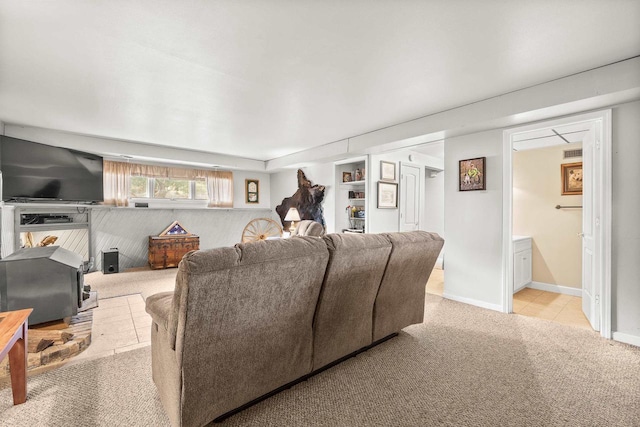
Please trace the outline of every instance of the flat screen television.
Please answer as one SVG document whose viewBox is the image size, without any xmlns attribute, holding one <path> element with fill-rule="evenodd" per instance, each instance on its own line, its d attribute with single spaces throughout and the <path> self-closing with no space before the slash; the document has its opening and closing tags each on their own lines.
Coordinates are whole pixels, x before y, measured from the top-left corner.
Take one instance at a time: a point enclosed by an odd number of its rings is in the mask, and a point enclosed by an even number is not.
<svg viewBox="0 0 640 427">
<path fill-rule="evenodd" d="M 70 149 L 42 144 L 5 136 L 0 136 L 0 170 L 2 174 L 2 201 L 70 201 L 92 203 L 103 201 L 103 160 L 100 156 Z"/>
</svg>

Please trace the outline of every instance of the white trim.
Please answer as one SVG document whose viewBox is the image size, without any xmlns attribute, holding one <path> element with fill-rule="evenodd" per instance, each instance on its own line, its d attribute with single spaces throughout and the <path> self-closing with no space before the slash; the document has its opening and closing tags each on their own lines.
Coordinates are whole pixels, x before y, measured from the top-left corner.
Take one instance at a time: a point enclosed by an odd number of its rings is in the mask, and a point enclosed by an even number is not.
<svg viewBox="0 0 640 427">
<path fill-rule="evenodd" d="M 582 297 L 582 288 L 577 288 L 558 285 L 540 282 L 533 281 L 526 285 L 527 289 L 528 288 L 550 292 L 581 297 Z"/>
<path fill-rule="evenodd" d="M 501 312 L 503 307 L 499 304 L 493 304 L 489 303 L 479 300 L 458 296 L 450 294 L 445 292 L 442 295 L 443 298 L 463 303 L 483 308 Z"/>
<path fill-rule="evenodd" d="M 511 312 L 513 304 L 513 243 L 512 239 L 513 219 L 512 202 L 513 196 L 512 135 L 542 128 L 548 128 L 581 122 L 594 122 L 601 121 L 601 146 L 603 163 L 602 167 L 601 196 L 601 211 L 595 214 L 600 216 L 600 250 L 601 276 L 595 279 L 601 283 L 598 292 L 600 296 L 600 334 L 605 338 L 611 338 L 611 273 L 612 191 L 612 170 L 611 166 L 612 156 L 612 112 L 608 109 L 536 123 L 503 131 L 503 271 L 502 303 L 501 312 Z"/>
<path fill-rule="evenodd" d="M 640 336 L 637 336 L 619 332 L 613 332 L 612 336 L 613 340 L 640 347 Z"/>
</svg>

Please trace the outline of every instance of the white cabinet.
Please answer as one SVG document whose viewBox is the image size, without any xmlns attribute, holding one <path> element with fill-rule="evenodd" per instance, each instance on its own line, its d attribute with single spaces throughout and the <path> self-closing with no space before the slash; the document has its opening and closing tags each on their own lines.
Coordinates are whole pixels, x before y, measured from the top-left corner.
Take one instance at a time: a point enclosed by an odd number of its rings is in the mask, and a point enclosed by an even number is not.
<svg viewBox="0 0 640 427">
<path fill-rule="evenodd" d="M 514 252 L 513 256 L 514 262 L 514 293 L 515 293 L 522 289 L 532 281 L 532 245 L 531 238 L 527 236 L 513 236 L 514 244 Z"/>
</svg>

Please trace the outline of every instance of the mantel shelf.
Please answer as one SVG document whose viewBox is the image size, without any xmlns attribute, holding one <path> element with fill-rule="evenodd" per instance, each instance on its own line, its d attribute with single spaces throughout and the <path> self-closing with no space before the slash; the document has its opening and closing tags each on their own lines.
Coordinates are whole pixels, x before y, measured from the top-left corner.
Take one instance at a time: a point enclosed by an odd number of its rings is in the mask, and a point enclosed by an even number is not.
<svg viewBox="0 0 640 427">
<path fill-rule="evenodd" d="M 367 199 L 363 198 L 351 198 L 348 200 L 355 201 L 364 201 Z"/>
</svg>

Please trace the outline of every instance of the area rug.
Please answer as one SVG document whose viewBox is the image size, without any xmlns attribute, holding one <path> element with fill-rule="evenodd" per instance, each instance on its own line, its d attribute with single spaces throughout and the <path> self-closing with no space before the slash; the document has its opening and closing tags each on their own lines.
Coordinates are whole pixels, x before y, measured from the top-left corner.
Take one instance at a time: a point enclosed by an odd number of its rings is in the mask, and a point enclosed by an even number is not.
<svg viewBox="0 0 640 427">
<path fill-rule="evenodd" d="M 528 317 L 498 313 L 428 295 L 425 323 L 407 328 L 398 336 L 239 413 L 225 420 L 222 425 L 281 426 L 535 426 L 557 425 L 578 426 L 638 426 L 640 410 L 640 348 L 604 339 L 594 332 Z M 92 425 L 163 426 L 168 424 L 151 377 L 149 347 L 109 357 L 68 366 L 30 378 L 27 404 L 12 407 L 9 388 L 0 389 L 0 418 L 2 426 L 65 425 Z"/>
</svg>

